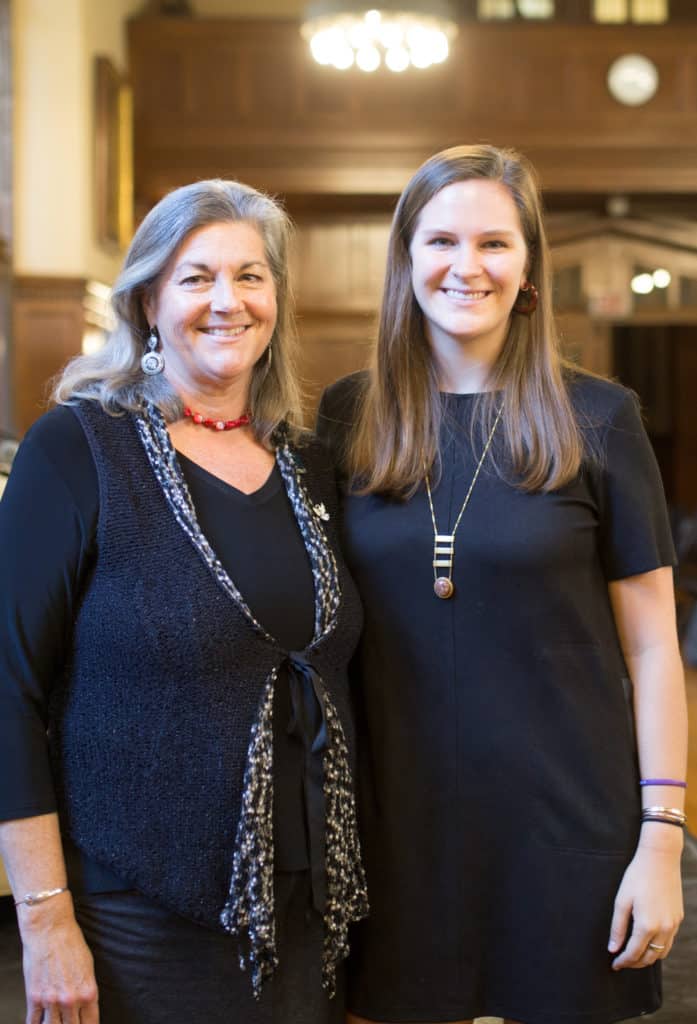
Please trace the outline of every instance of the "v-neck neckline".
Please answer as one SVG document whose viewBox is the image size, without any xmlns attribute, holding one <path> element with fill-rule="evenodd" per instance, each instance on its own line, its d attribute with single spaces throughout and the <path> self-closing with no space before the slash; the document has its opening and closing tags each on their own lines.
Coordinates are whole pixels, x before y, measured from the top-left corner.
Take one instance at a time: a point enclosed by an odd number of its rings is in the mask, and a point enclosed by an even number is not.
<svg viewBox="0 0 697 1024">
<path fill-rule="evenodd" d="M 134 416 L 136 428 L 157 481 L 176 520 L 218 583 L 244 615 L 250 624 L 269 642 L 280 650 L 285 649 L 255 617 L 234 581 L 225 568 L 201 528 L 177 452 L 173 444 L 163 416 L 155 406 L 148 405 L 143 414 Z M 336 628 L 341 598 L 336 562 L 323 529 L 319 523 L 318 506 L 313 506 L 299 475 L 294 455 L 285 443 L 289 465 L 285 467 L 283 461 L 285 457 L 280 444 L 274 450 L 275 464 L 298 525 L 311 568 L 314 585 L 314 622 L 312 639 L 304 650 L 311 651 Z M 298 513 L 290 488 L 291 481 L 298 489 L 298 504 L 304 509 L 309 523 L 311 517 L 315 516 L 315 527 L 319 532 L 322 543 L 312 543 Z M 323 607 L 322 586 L 328 590 L 331 607 Z M 332 569 L 333 581 L 327 580 L 327 561 Z"/>
<path fill-rule="evenodd" d="M 272 466 L 267 477 L 260 487 L 251 492 L 245 492 L 236 487 L 176 449 L 174 449 L 181 469 L 195 475 L 207 484 L 229 497 L 233 498 L 243 504 L 254 505 L 261 504 L 274 497 L 283 487 L 283 482 L 276 461 Z"/>
</svg>

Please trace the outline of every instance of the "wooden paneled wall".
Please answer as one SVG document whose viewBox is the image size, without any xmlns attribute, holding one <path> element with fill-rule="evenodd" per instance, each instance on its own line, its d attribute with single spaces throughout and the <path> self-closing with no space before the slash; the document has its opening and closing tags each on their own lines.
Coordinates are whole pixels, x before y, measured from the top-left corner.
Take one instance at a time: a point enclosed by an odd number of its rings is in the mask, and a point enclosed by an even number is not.
<svg viewBox="0 0 697 1024">
<path fill-rule="evenodd" d="M 301 342 L 301 372 L 308 422 L 313 422 L 315 409 L 322 389 L 339 377 L 364 367 L 368 362 L 371 342 L 374 337 L 376 314 L 380 304 L 390 222 L 389 216 L 355 217 L 300 218 L 291 260 L 292 278 L 296 292 L 299 318 L 298 325 Z"/>
<path fill-rule="evenodd" d="M 206 176 L 234 177 L 286 197 L 300 225 L 294 270 L 303 346 L 303 368 L 312 402 L 322 384 L 365 363 L 380 294 L 390 213 L 395 198 L 417 165 L 434 150 L 465 141 L 485 141 L 522 148 L 537 165 L 545 189 L 555 193 L 697 193 L 697 34 L 680 25 L 643 27 L 578 24 L 479 24 L 463 21 L 449 61 L 427 71 L 395 75 L 384 69 L 369 76 L 355 69 L 342 73 L 313 63 L 295 20 L 139 17 L 129 23 L 129 68 L 134 91 L 135 191 L 140 214 L 172 187 Z M 656 97 L 642 108 L 622 107 L 607 92 L 606 75 L 612 60 L 626 52 L 641 52 L 656 62 L 662 80 Z M 610 371 L 609 328 L 582 315 L 567 321 L 564 338 L 585 365 Z M 370 217 L 378 201 L 382 212 Z"/>
<path fill-rule="evenodd" d="M 301 340 L 301 359 L 299 369 L 303 394 L 306 423 L 310 428 L 314 424 L 317 406 L 322 392 L 326 387 L 341 377 L 368 366 L 376 317 L 372 314 L 343 314 L 310 312 L 299 315 L 299 329 Z"/>
<path fill-rule="evenodd" d="M 645 27 L 516 23 L 502 25 L 463 23 L 447 63 L 422 71 L 396 75 L 384 69 L 372 74 L 321 67 L 311 59 L 297 21 L 142 17 L 129 22 L 129 56 L 135 103 L 135 190 L 143 209 L 173 186 L 198 178 L 219 175 L 241 178 L 256 186 L 288 195 L 395 195 L 424 157 L 443 147 L 467 141 L 485 141 L 520 147 L 534 160 L 547 190 L 561 192 L 697 192 L 697 33 L 679 25 Z M 661 81 L 657 96 L 642 108 L 623 107 L 611 98 L 606 87 L 606 74 L 612 60 L 626 52 L 642 52 L 657 64 Z"/>
<path fill-rule="evenodd" d="M 13 283 L 13 316 L 15 421 L 18 432 L 23 433 L 46 408 L 50 381 L 70 357 L 80 352 L 84 325 L 83 305 L 85 282 L 82 278 L 39 277 L 17 276 Z"/>
<path fill-rule="evenodd" d="M 292 256 L 292 277 L 301 309 L 353 313 L 370 312 L 378 307 L 382 290 L 391 217 L 386 215 L 367 217 L 358 215 L 353 217 L 340 216 L 320 218 L 299 218 Z"/>
</svg>

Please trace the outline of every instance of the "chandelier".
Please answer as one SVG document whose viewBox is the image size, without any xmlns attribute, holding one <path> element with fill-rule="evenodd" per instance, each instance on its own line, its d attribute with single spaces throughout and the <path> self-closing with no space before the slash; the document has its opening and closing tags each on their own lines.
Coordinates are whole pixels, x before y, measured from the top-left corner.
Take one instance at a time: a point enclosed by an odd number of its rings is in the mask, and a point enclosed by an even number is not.
<svg viewBox="0 0 697 1024">
<path fill-rule="evenodd" d="M 411 66 L 422 69 L 445 61 L 448 56 L 450 42 L 458 31 L 449 8 L 439 0 L 423 0 L 422 4 L 407 0 L 385 0 L 379 9 L 370 9 L 353 3 L 328 0 L 309 6 L 301 31 L 302 35 L 309 43 L 312 55 L 318 63 L 344 70 L 354 66 L 365 72 L 373 72 L 383 65 L 393 72 L 402 72 Z"/>
</svg>

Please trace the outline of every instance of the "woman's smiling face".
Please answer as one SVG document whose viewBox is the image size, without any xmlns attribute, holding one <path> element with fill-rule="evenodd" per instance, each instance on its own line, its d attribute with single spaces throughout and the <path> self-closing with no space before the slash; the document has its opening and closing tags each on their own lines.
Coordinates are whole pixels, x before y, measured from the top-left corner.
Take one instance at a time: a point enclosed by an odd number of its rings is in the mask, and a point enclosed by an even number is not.
<svg viewBox="0 0 697 1024">
<path fill-rule="evenodd" d="M 485 179 L 470 179 L 445 186 L 421 210 L 410 246 L 412 288 L 423 314 L 426 334 L 435 352 L 451 347 L 453 342 L 462 345 L 475 341 L 484 342 L 484 348 L 495 358 L 505 339 L 512 308 L 525 279 L 529 257 L 517 208 L 507 188 L 501 183 Z"/>
<path fill-rule="evenodd" d="M 231 387 L 248 389 L 253 366 L 263 354 L 272 337 L 277 317 L 276 289 L 261 235 L 252 224 L 241 221 L 213 223 L 193 231 L 177 250 L 157 285 L 154 294 L 143 303 L 149 324 L 157 326 L 162 343 L 166 375 L 174 388 L 188 395 L 224 393 Z"/>
</svg>

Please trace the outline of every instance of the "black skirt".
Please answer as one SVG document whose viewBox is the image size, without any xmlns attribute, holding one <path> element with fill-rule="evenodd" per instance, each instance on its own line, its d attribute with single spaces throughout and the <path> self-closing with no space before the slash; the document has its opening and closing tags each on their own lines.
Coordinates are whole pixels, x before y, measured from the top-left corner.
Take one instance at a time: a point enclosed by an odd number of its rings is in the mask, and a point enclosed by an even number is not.
<svg viewBox="0 0 697 1024">
<path fill-rule="evenodd" d="M 337 973 L 337 994 L 330 1000 L 321 985 L 321 962 L 324 933 L 323 919 L 311 906 L 309 872 L 276 874 L 276 929 L 279 964 L 272 979 L 266 983 L 260 1000 L 253 997 L 250 976 L 239 968 L 236 939 L 202 927 L 167 910 L 134 890 L 91 894 L 78 901 L 76 916 L 94 957 L 99 996 L 101 1024 L 190 1024 L 201 1021 L 207 1024 L 344 1024 L 343 971 Z"/>
</svg>

